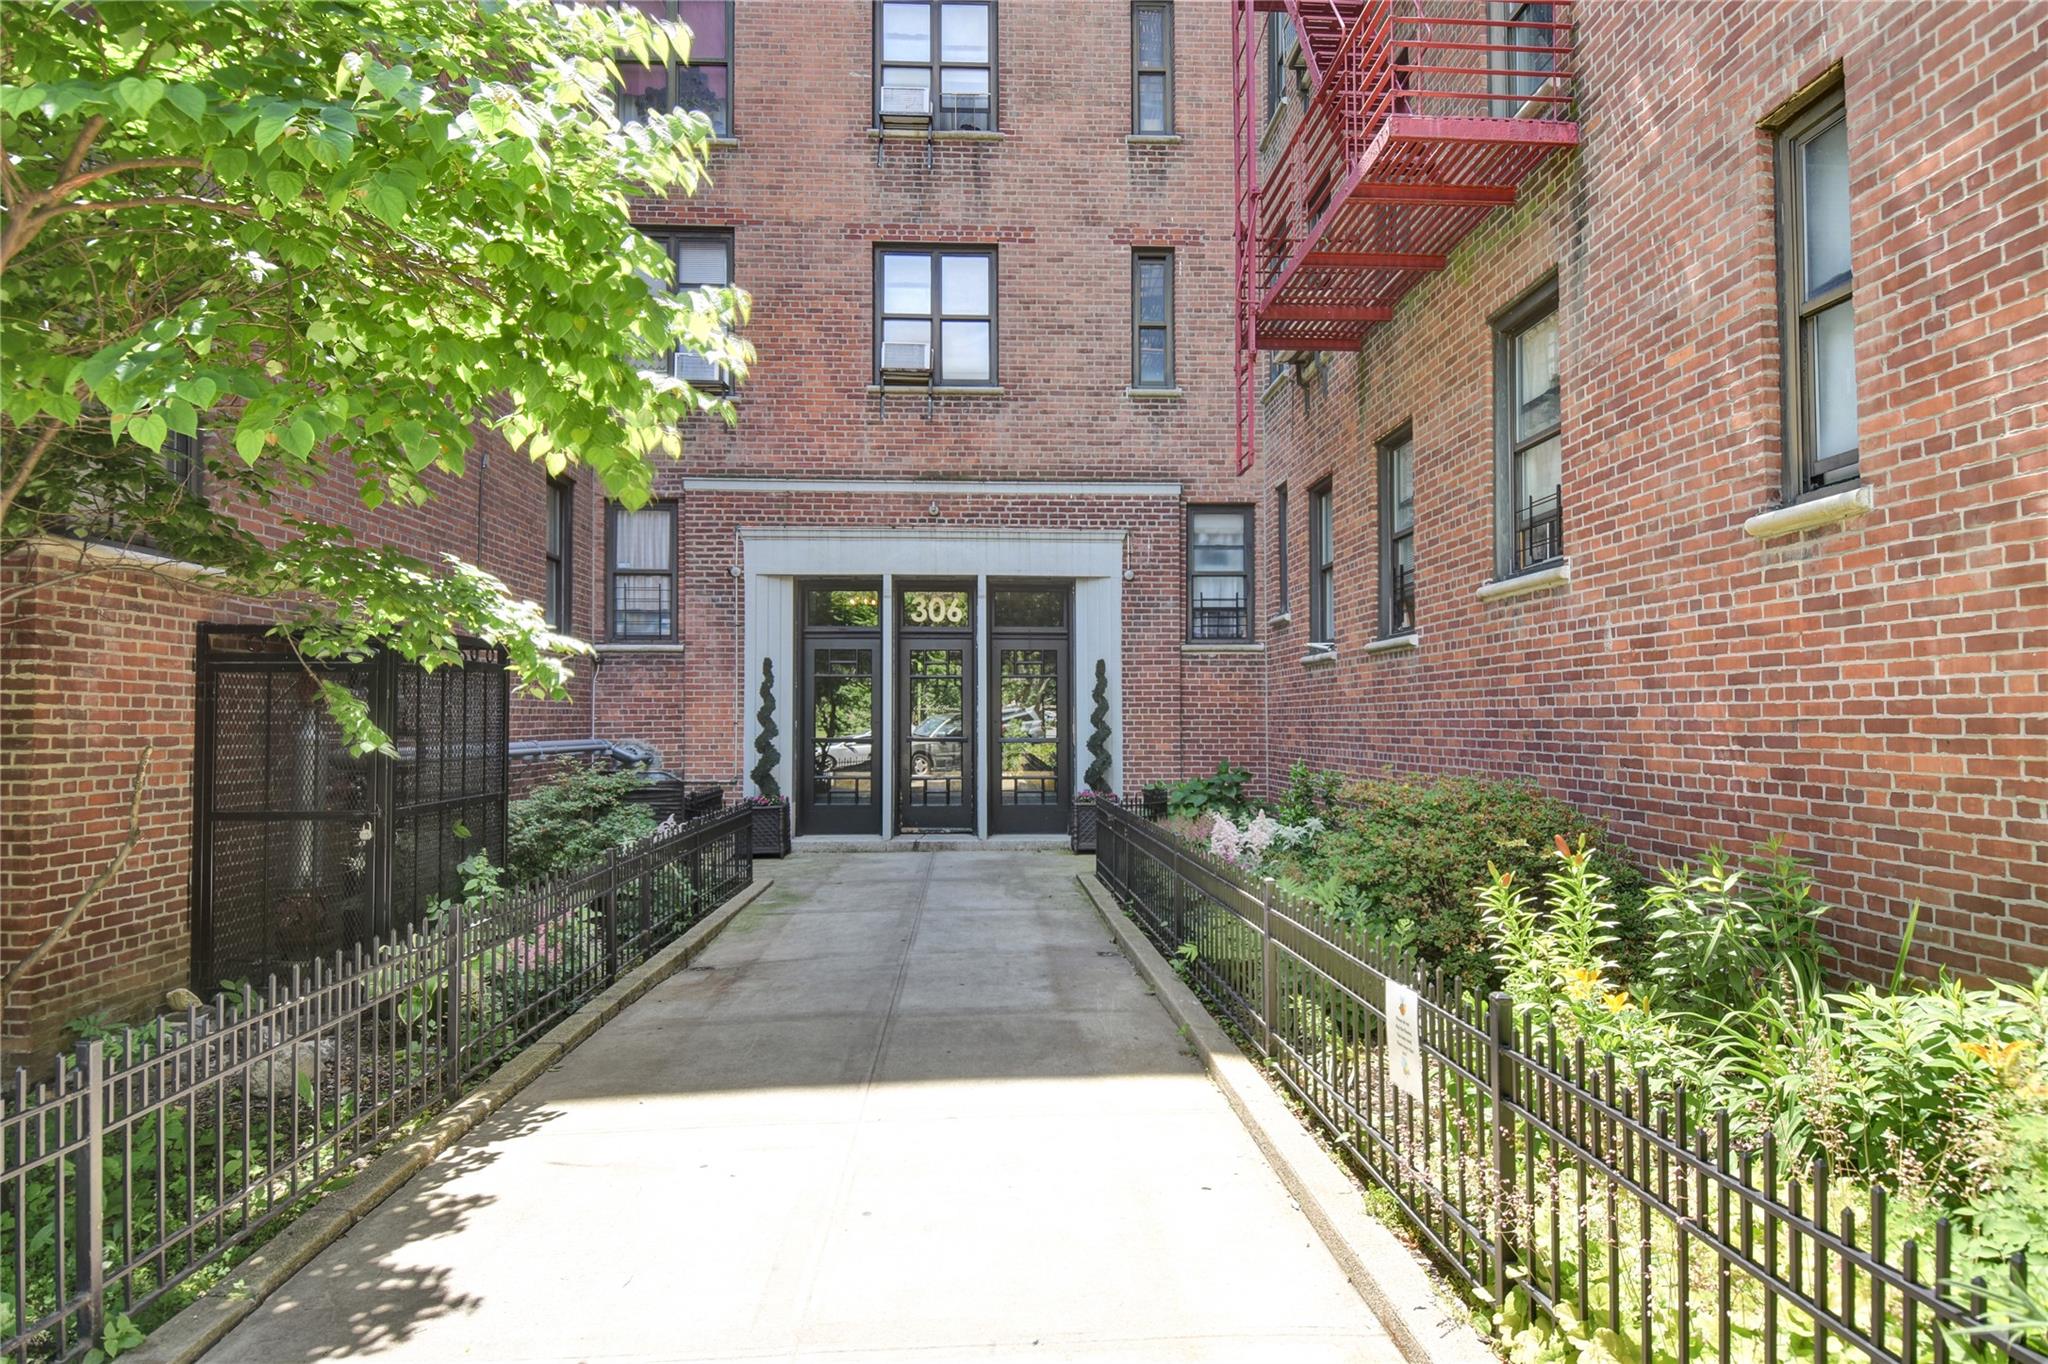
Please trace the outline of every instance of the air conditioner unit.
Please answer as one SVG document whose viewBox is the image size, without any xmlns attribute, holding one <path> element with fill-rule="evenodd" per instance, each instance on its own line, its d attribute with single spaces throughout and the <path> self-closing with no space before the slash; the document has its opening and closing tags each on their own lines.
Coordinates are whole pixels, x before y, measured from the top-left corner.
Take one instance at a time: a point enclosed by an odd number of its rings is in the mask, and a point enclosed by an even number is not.
<svg viewBox="0 0 2048 1364">
<path fill-rule="evenodd" d="M 672 369 L 673 376 L 698 386 L 715 386 L 725 384 L 725 376 L 717 365 L 697 353 L 679 349 L 673 354 Z"/>
<path fill-rule="evenodd" d="M 929 122 L 931 115 L 931 93 L 928 86 L 883 85 L 880 96 L 880 114 L 883 122 Z"/>
<path fill-rule="evenodd" d="M 885 376 L 929 379 L 932 367 L 931 346 L 927 343 L 894 342 L 884 344 L 881 349 L 881 370 Z"/>
</svg>

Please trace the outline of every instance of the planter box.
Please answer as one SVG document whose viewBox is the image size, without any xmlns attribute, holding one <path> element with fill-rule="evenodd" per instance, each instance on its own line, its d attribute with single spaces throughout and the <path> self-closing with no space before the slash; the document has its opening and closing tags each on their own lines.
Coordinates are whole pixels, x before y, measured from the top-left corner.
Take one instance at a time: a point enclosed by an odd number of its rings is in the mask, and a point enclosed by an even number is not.
<svg viewBox="0 0 2048 1364">
<path fill-rule="evenodd" d="M 785 801 L 773 804 L 751 806 L 752 818 L 752 854 L 756 857 L 779 857 L 788 855 L 791 850 L 790 807 Z"/>
<path fill-rule="evenodd" d="M 1070 849 L 1077 854 L 1094 853 L 1097 843 L 1097 819 L 1096 802 L 1076 800 L 1071 809 L 1069 829 Z"/>
<path fill-rule="evenodd" d="M 1142 809 L 1145 818 L 1156 821 L 1165 817 L 1168 812 L 1168 792 L 1164 785 L 1153 785 L 1144 788 Z"/>
</svg>

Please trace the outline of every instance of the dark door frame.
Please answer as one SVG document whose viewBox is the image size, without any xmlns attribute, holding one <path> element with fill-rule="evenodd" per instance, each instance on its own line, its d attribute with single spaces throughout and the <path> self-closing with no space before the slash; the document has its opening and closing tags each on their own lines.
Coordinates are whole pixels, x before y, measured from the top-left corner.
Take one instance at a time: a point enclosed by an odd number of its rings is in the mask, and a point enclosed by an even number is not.
<svg viewBox="0 0 2048 1364">
<path fill-rule="evenodd" d="M 978 833 L 979 774 L 976 759 L 976 704 L 982 609 L 975 580 L 897 580 L 888 609 L 895 611 L 895 716 L 897 733 L 894 748 L 897 831 L 903 833 L 942 832 Z M 911 653 L 918 648 L 958 649 L 961 653 L 960 802 L 957 807 L 914 806 L 909 802 L 916 742 L 912 729 Z M 968 619 L 962 625 L 939 628 L 907 623 L 901 605 L 908 592 L 964 592 L 968 599 Z M 941 822 L 922 822 L 917 813 L 941 808 L 958 811 Z"/>
<path fill-rule="evenodd" d="M 882 689 L 888 661 L 884 655 L 880 620 L 875 626 L 812 626 L 808 620 L 809 593 L 814 589 L 875 590 L 882 610 L 889 609 L 879 578 L 845 579 L 800 579 L 796 594 L 797 719 L 802 741 L 801 750 L 792 752 L 797 791 L 796 808 L 798 833 L 855 834 L 882 834 Z M 818 807 L 814 800 L 816 732 L 813 651 L 822 648 L 867 648 L 871 655 L 870 745 L 871 799 L 865 804 Z"/>
</svg>

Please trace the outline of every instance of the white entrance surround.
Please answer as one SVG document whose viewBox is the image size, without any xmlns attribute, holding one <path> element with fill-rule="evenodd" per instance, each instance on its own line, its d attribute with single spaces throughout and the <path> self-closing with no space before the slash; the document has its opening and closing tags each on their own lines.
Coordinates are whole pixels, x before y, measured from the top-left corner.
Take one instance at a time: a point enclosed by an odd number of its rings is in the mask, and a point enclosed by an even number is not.
<svg viewBox="0 0 2048 1364">
<path fill-rule="evenodd" d="M 985 646 L 990 579 L 1058 579 L 1074 581 L 1069 715 L 1072 790 L 1082 789 L 1095 660 L 1105 660 L 1109 682 L 1111 787 L 1117 789 L 1121 768 L 1121 609 L 1126 533 L 1122 531 L 965 531 L 955 528 L 868 529 L 775 527 L 740 529 L 745 616 L 741 698 L 746 753 L 760 730 L 756 718 L 760 659 L 774 660 L 776 712 L 784 720 L 778 778 L 793 800 L 796 787 L 794 755 L 802 747 L 794 733 L 798 580 L 813 578 L 880 578 L 885 595 L 882 616 L 882 753 L 895 754 L 894 627 L 893 596 L 897 578 L 972 578 L 976 581 L 977 640 Z M 894 761 L 882 763 L 880 788 L 885 832 L 894 833 Z M 976 715 L 987 715 L 989 681 L 984 647 L 977 647 Z M 986 726 L 976 725 L 977 770 L 985 771 L 988 760 Z M 977 828 L 988 836 L 988 801 L 977 799 Z"/>
</svg>

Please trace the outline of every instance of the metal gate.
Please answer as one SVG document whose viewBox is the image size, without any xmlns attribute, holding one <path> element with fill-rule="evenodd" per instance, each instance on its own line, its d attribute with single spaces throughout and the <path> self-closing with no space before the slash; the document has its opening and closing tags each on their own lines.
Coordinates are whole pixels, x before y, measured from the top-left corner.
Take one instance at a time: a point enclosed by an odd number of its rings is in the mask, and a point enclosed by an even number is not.
<svg viewBox="0 0 2048 1364">
<path fill-rule="evenodd" d="M 413 927 L 434 899 L 460 895 L 460 862 L 481 851 L 502 865 L 505 839 L 509 682 L 503 651 L 477 641 L 462 641 L 463 666 L 427 671 L 387 651 L 361 662 L 303 662 L 286 642 L 258 628 L 204 625 L 199 634 L 195 796 L 193 968 L 195 985 L 206 991 L 224 980 L 250 979 Z M 372 718 L 390 737 L 397 755 L 352 756 L 320 695 L 322 681 L 339 684 L 364 702 Z"/>
</svg>

